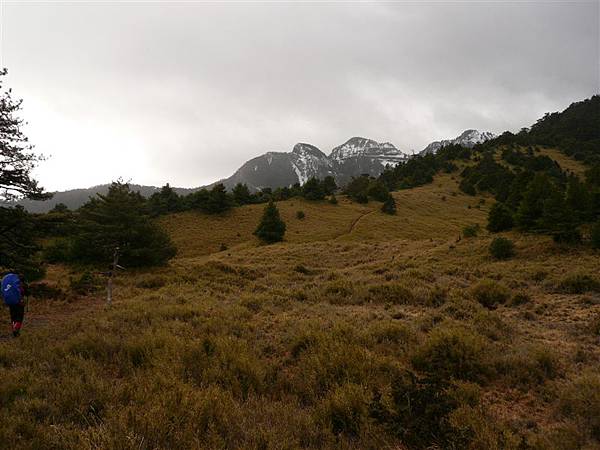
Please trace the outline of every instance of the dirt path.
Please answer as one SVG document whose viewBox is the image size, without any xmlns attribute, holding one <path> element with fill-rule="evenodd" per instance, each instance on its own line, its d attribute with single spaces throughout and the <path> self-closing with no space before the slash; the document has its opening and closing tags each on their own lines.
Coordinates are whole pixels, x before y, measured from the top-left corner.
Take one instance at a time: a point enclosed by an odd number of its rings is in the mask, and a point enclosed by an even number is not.
<svg viewBox="0 0 600 450">
<path fill-rule="evenodd" d="M 365 217 L 376 212 L 376 210 L 372 210 L 362 214 L 353 221 L 350 226 L 347 232 L 343 233 L 339 235 L 335 238 L 336 240 L 349 235 L 353 232 L 360 220 L 361 220 Z"/>
<path fill-rule="evenodd" d="M 22 333 L 24 334 L 30 331 L 42 328 L 48 326 L 59 326 L 65 323 L 74 316 L 97 311 L 105 307 L 104 298 L 100 297 L 82 297 L 70 302 L 47 300 L 30 299 L 28 310 L 25 314 Z M 10 327 L 10 319 L 8 308 L 2 308 L 0 311 L 0 341 L 4 341 L 12 339 L 12 333 Z"/>
</svg>

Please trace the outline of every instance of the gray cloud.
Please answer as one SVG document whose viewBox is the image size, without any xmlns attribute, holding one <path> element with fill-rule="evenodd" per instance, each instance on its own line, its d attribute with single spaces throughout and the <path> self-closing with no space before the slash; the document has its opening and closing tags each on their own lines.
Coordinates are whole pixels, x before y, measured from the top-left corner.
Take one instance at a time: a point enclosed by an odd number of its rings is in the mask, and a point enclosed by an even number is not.
<svg viewBox="0 0 600 450">
<path fill-rule="evenodd" d="M 599 91 L 599 2 L 561 3 L 346 3 L 148 3 L 4 3 L 2 56 L 9 71 L 8 83 L 24 101 L 24 117 L 30 122 L 27 131 L 39 151 L 53 156 L 38 169 L 39 180 L 50 189 L 92 185 L 122 176 L 140 183 L 197 186 L 228 175 L 249 158 L 269 150 L 288 151 L 298 140 L 312 143 L 327 151 L 355 134 L 392 142 L 403 150 L 423 148 L 429 141 L 456 136 L 466 127 L 501 132 L 530 124 L 547 111 L 558 110 Z"/>
</svg>

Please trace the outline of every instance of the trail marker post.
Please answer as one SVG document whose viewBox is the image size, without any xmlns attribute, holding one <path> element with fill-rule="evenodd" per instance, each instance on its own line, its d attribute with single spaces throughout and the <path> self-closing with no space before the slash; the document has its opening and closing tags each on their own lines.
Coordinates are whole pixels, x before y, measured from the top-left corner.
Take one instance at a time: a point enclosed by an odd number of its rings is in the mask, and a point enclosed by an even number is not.
<svg viewBox="0 0 600 450">
<path fill-rule="evenodd" d="M 107 272 L 108 277 L 107 284 L 107 298 L 106 305 L 110 307 L 112 304 L 113 277 L 117 269 L 125 270 L 122 266 L 118 265 L 118 262 L 120 254 L 120 250 L 118 246 L 116 246 L 113 255 L 113 262 L 108 273 Z"/>
</svg>

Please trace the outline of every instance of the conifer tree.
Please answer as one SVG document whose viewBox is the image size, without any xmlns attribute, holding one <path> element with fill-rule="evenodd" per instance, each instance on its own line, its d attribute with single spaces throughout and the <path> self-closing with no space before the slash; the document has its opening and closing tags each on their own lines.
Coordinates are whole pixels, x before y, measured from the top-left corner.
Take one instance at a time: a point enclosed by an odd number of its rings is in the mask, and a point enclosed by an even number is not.
<svg viewBox="0 0 600 450">
<path fill-rule="evenodd" d="M 503 203 L 497 202 L 491 208 L 488 215 L 488 222 L 487 229 L 491 232 L 498 232 L 510 229 L 513 227 L 513 217 L 511 212 L 509 208 L 504 205 Z"/>
<path fill-rule="evenodd" d="M 234 186 L 232 192 L 234 200 L 237 205 L 243 205 L 251 203 L 252 196 L 246 184 L 238 183 Z"/>
<path fill-rule="evenodd" d="M 208 213 L 213 214 L 218 214 L 226 211 L 231 208 L 232 202 L 230 197 L 225 187 L 222 183 L 217 183 L 208 193 L 205 205 L 203 206 L 203 210 Z"/>
<path fill-rule="evenodd" d="M 337 189 L 337 185 L 333 176 L 326 176 L 323 180 L 322 184 L 325 195 L 333 195 Z"/>
<path fill-rule="evenodd" d="M 152 213 L 156 215 L 163 214 L 167 214 L 181 210 L 181 198 L 173 188 L 172 189 L 168 183 L 161 188 L 159 192 L 156 192 L 149 197 L 149 207 Z"/>
<path fill-rule="evenodd" d="M 544 202 L 549 198 L 552 192 L 556 189 L 546 174 L 538 173 L 528 185 L 518 209 L 515 218 L 517 225 L 521 228 L 527 230 L 534 230 L 537 226 L 540 219 L 543 213 Z"/>
<path fill-rule="evenodd" d="M 0 69 L 0 201 L 5 202 L 25 197 L 25 198 L 41 200 L 49 197 L 31 176 L 31 172 L 41 158 L 32 152 L 33 148 L 22 131 L 23 120 L 18 115 L 22 106 L 22 100 L 13 100 L 11 90 L 4 90 L 2 84 L 2 77 L 7 74 L 7 69 Z M 21 271 L 30 279 L 40 277 L 43 272 L 41 265 L 35 258 L 38 247 L 35 242 L 35 236 L 32 218 L 24 209 L 19 207 L 13 208 L 0 206 L 0 268 L 11 268 Z"/>
<path fill-rule="evenodd" d="M 303 185 L 302 190 L 304 198 L 308 200 L 323 200 L 325 197 L 325 192 L 323 188 L 323 184 L 315 177 L 312 177 Z"/>
<path fill-rule="evenodd" d="M 0 79 L 0 200 L 11 200 L 21 197 L 32 199 L 44 199 L 49 197 L 31 176 L 31 171 L 41 158 L 32 153 L 33 147 L 21 130 L 24 121 L 17 116 L 21 108 L 23 100 L 14 100 L 11 95 L 11 90 L 2 91 L 2 83 Z M 0 77 L 7 74 L 7 69 L 0 69 Z"/>
<path fill-rule="evenodd" d="M 257 228 L 254 233 L 258 238 L 267 243 L 274 243 L 282 240 L 286 230 L 286 225 L 281 218 L 278 209 L 272 199 L 265 208 L 262 218 Z"/>
<path fill-rule="evenodd" d="M 169 237 L 161 228 L 150 220 L 144 198 L 137 192 L 132 192 L 127 183 L 113 182 L 106 195 L 98 195 L 80 208 L 79 215 L 79 231 L 73 241 L 72 246 L 72 258 L 83 262 L 98 263 L 102 264 L 110 262 L 115 248 L 120 247 L 122 265 L 132 267 L 158 265 L 164 264 L 175 255 L 176 250 Z"/>
<path fill-rule="evenodd" d="M 390 196 L 389 191 L 385 185 L 381 180 L 371 180 L 367 189 L 367 195 L 375 200 L 383 202 L 387 201 Z"/>
<path fill-rule="evenodd" d="M 392 215 L 396 215 L 396 204 L 394 199 L 392 195 L 390 194 L 389 193 L 387 198 L 383 204 L 381 209 L 384 213 Z"/>
<path fill-rule="evenodd" d="M 592 198 L 590 186 L 587 186 L 579 180 L 579 178 L 575 176 L 570 176 L 567 185 L 565 203 L 574 215 L 577 220 L 584 221 L 590 217 L 592 208 L 591 206 Z"/>
</svg>

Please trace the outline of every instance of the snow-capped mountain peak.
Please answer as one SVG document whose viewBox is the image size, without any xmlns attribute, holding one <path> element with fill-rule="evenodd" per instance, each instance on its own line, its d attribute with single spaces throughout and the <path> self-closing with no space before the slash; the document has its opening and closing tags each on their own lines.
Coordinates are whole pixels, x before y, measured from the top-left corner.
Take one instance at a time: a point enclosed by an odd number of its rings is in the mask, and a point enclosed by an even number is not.
<svg viewBox="0 0 600 450">
<path fill-rule="evenodd" d="M 326 156 L 321 150 L 314 146 L 310 144 L 302 143 L 297 143 L 293 148 L 292 153 L 299 155 L 309 155 L 314 156 L 320 158 L 326 158 Z"/>
<path fill-rule="evenodd" d="M 466 130 L 457 137 L 453 139 L 437 141 L 432 142 L 423 150 L 419 154 L 423 155 L 428 154 L 434 154 L 441 148 L 447 145 L 456 144 L 466 147 L 471 148 L 477 144 L 479 144 L 496 137 L 493 133 L 486 131 L 482 132 L 472 129 Z"/>
<path fill-rule="evenodd" d="M 388 142 L 383 143 L 379 143 L 373 140 L 360 137 L 353 137 L 343 144 L 333 149 L 330 155 L 330 159 L 340 162 L 349 158 L 368 156 L 377 157 L 387 156 L 399 159 L 405 159 L 405 154 L 399 150 L 392 144 Z"/>
<path fill-rule="evenodd" d="M 455 143 L 468 146 L 469 145 L 473 145 L 485 142 L 496 137 L 493 133 L 485 131 L 481 132 L 477 130 L 472 129 L 470 130 L 465 130 L 460 136 L 455 139 Z"/>
<path fill-rule="evenodd" d="M 290 161 L 293 171 L 297 174 L 299 184 L 304 184 L 309 178 L 322 176 L 325 173 L 330 174 L 331 163 L 326 155 L 316 147 L 309 144 L 301 143 L 297 143 L 294 147 L 290 155 Z"/>
</svg>

